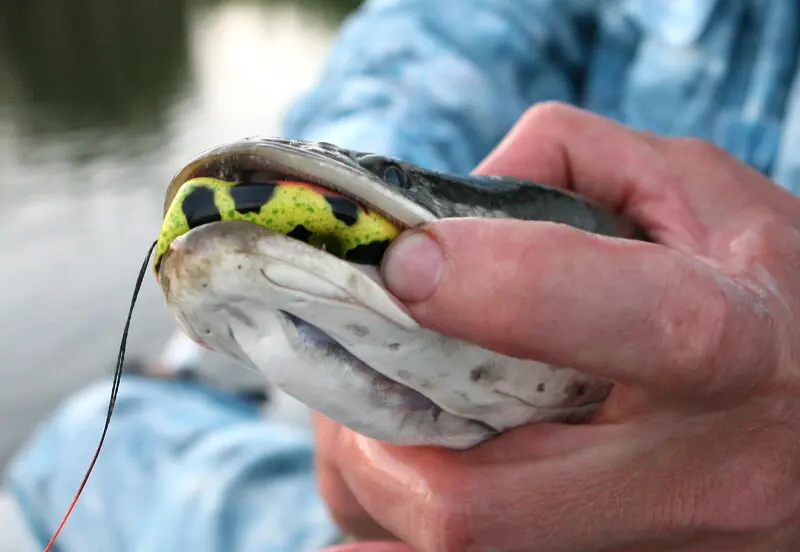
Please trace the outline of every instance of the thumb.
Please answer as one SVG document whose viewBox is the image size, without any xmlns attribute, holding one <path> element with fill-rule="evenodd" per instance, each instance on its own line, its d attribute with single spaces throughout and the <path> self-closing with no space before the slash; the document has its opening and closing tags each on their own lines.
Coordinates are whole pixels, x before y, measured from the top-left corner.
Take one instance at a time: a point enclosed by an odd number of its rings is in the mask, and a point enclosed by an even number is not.
<svg viewBox="0 0 800 552">
<path fill-rule="evenodd" d="M 499 219 L 461 219 L 445 219 L 402 235 L 388 250 L 381 270 L 388 288 L 423 326 L 513 356 L 567 367 L 624 384 L 637 384 L 672 393 L 706 394 L 719 391 L 720 384 L 736 386 L 751 384 L 751 373 L 736 373 L 743 357 L 764 353 L 757 343 L 742 343 L 748 324 L 754 320 L 750 301 L 737 286 L 713 273 L 710 267 L 657 244 L 600 236 L 555 223 Z"/>
</svg>

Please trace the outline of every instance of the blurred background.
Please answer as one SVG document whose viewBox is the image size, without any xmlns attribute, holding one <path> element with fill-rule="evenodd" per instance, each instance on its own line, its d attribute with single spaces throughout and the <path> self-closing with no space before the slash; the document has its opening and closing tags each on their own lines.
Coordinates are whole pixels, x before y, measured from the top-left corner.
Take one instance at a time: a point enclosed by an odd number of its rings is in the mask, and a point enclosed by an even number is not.
<svg viewBox="0 0 800 552">
<path fill-rule="evenodd" d="M 164 190 L 172 176 L 185 162 L 208 147 L 253 134 L 279 134 L 283 111 L 317 76 L 337 28 L 359 0 L 0 0 L 0 271 L 0 469 L 31 430 L 68 394 L 99 377 L 110 376 L 137 272 L 159 228 Z M 132 322 L 128 355 L 158 356 L 174 328 L 151 272 L 146 278 Z"/>
</svg>

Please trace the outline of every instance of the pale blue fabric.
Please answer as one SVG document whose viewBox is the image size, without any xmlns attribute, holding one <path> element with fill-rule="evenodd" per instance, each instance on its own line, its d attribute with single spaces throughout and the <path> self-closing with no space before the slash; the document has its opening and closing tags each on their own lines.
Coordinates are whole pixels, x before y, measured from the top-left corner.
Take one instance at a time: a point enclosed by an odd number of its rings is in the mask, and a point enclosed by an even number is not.
<svg viewBox="0 0 800 552">
<path fill-rule="evenodd" d="M 433 169 L 465 173 L 472 169 L 531 104 L 550 99 L 578 104 L 636 127 L 667 135 L 691 135 L 711 140 L 788 188 L 800 193 L 800 85 L 798 74 L 800 3 L 790 0 L 371 0 L 345 24 L 318 85 L 301 98 L 286 117 L 285 136 L 326 141 L 367 151 L 400 157 Z M 125 380 L 109 440 L 82 502 L 78 506 L 60 544 L 60 552 L 106 551 L 125 552 L 246 552 L 314 550 L 336 536 L 313 485 L 312 442 L 307 435 L 259 419 L 253 407 L 211 389 L 185 383 L 150 382 L 131 378 Z M 34 532 L 44 543 L 74 491 L 99 432 L 108 386 L 99 386 L 80 393 L 45 423 L 14 461 L 7 478 Z"/>
<path fill-rule="evenodd" d="M 372 0 L 345 26 L 319 84 L 295 105 L 286 120 L 286 133 L 292 137 L 325 140 L 345 146 L 401 157 L 429 168 L 467 173 L 482 159 L 530 105 L 549 99 L 577 104 L 640 129 L 664 135 L 688 135 L 710 140 L 794 191 L 800 192 L 800 81 L 797 77 L 800 22 L 800 2 L 791 0 Z"/>
<path fill-rule="evenodd" d="M 316 552 L 339 536 L 316 491 L 313 475 L 313 436 L 306 430 L 264 422 L 255 404 L 202 384 L 128 376 L 123 378 L 112 423 L 101 454 L 81 498 L 58 541 L 58 551 L 159 552 L 197 551 L 230 552 L 274 552 L 293 551 Z M 63 515 L 92 457 L 107 410 L 111 381 L 101 381 L 71 398 L 42 426 L 14 460 L 9 472 L 9 488 L 18 500 L 36 541 L 44 546 Z"/>
</svg>

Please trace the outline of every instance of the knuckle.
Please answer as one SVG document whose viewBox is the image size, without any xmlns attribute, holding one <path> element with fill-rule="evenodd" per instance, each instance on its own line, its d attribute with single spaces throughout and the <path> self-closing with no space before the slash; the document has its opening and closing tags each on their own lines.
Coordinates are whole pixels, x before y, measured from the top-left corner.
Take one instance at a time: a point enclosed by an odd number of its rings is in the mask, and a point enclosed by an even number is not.
<svg viewBox="0 0 800 552">
<path fill-rule="evenodd" d="M 681 137 L 671 139 L 673 146 L 681 153 L 692 158 L 717 159 L 728 159 L 729 155 L 723 149 L 711 142 L 697 137 Z"/>
<path fill-rule="evenodd" d="M 728 402 L 737 400 L 740 396 L 750 394 L 762 382 L 771 379 L 776 368 L 770 321 L 770 316 L 754 298 L 752 292 L 731 279 L 716 286 L 699 301 L 700 317 L 695 332 L 701 336 L 697 350 L 695 367 L 699 374 L 698 383 L 700 391 Z"/>
<path fill-rule="evenodd" d="M 662 337 L 662 349 L 668 356 L 671 369 L 663 382 L 670 390 L 685 388 L 690 395 L 713 396 L 721 400 L 732 401 L 753 391 L 759 384 L 771 379 L 777 367 L 774 326 L 775 310 L 763 293 L 732 277 L 716 273 L 714 269 L 695 263 L 690 264 L 678 263 L 679 268 L 665 285 L 654 313 L 654 328 Z"/>
<path fill-rule="evenodd" d="M 667 388 L 673 390 L 691 382 L 690 394 L 713 394 L 721 385 L 725 385 L 725 374 L 720 374 L 716 366 L 716 361 L 733 313 L 727 295 L 721 287 L 707 280 L 689 267 L 684 267 L 675 279 L 669 281 L 660 299 L 660 307 L 654 310 L 657 321 L 654 328 L 663 338 L 663 351 L 669 351 L 673 368 L 670 372 L 677 381 L 663 381 Z"/>
<path fill-rule="evenodd" d="M 725 242 L 729 264 L 734 275 L 743 281 L 743 289 L 749 290 L 750 301 L 756 311 L 753 318 L 760 312 L 764 318 L 768 316 L 772 330 L 768 336 L 783 335 L 788 338 L 784 343 L 797 343 L 796 336 L 789 337 L 798 327 L 793 322 L 800 310 L 800 281 L 796 276 L 800 268 L 800 232 L 794 228 L 791 219 L 773 209 L 756 208 L 738 225 Z"/>
<path fill-rule="evenodd" d="M 800 247 L 800 232 L 793 228 L 792 222 L 789 217 L 784 216 L 772 209 L 764 208 L 759 210 L 755 210 L 749 215 L 745 228 L 737 228 L 738 232 L 732 238 L 728 246 L 729 253 L 737 266 L 744 271 L 753 274 L 758 272 L 756 267 L 765 265 L 778 266 L 788 263 L 796 269 L 800 261 Z"/>
<path fill-rule="evenodd" d="M 523 124 L 534 126 L 541 126 L 561 128 L 566 127 L 569 123 L 580 110 L 568 104 L 556 101 L 544 101 L 535 104 L 528 108 L 522 117 Z"/>
<path fill-rule="evenodd" d="M 694 357 L 696 364 L 689 364 L 691 370 L 695 370 L 699 365 L 701 374 L 699 385 L 710 395 L 715 395 L 730 384 L 729 378 L 730 374 L 719 362 L 721 351 L 728 346 L 734 346 L 736 343 L 728 343 L 728 337 L 734 324 L 733 318 L 738 314 L 732 307 L 730 299 L 723 289 L 715 286 L 703 296 L 703 300 L 691 307 L 696 316 L 695 323 L 689 326 L 687 333 L 692 341 L 694 348 L 690 350 Z"/>
</svg>

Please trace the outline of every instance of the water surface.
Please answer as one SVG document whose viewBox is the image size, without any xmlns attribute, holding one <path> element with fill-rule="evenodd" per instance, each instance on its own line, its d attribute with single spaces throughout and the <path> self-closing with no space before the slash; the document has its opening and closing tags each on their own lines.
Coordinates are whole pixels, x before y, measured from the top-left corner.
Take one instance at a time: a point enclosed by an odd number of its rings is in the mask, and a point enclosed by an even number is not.
<svg viewBox="0 0 800 552">
<path fill-rule="evenodd" d="M 0 466 L 30 431 L 66 394 L 111 371 L 134 281 L 148 246 L 157 236 L 165 187 L 182 164 L 207 147 L 253 134 L 278 134 L 281 117 L 288 104 L 315 80 L 340 20 L 358 1 L 120 0 L 102 2 L 86 0 L 0 0 L 0 271 Z M 153 278 L 148 274 L 136 309 L 129 341 L 130 354 L 156 355 L 174 328 Z"/>
</svg>

